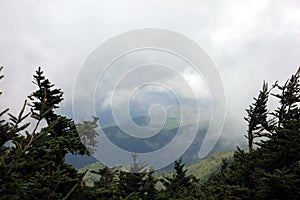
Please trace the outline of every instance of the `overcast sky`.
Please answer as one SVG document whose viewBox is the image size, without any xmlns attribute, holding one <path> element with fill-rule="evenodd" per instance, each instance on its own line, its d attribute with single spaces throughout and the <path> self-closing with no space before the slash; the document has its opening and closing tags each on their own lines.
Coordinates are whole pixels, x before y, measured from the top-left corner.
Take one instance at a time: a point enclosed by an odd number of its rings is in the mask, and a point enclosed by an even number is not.
<svg viewBox="0 0 300 200">
<path fill-rule="evenodd" d="M 225 127 L 224 137 L 237 134 L 244 135 L 239 132 L 246 128 L 243 121 L 244 111 L 252 101 L 252 97 L 257 95 L 264 79 L 272 83 L 276 80 L 282 82 L 295 72 L 300 64 L 300 1 L 294 0 L 279 1 L 271 0 L 244 1 L 240 0 L 219 1 L 183 0 L 133 0 L 81 1 L 22 1 L 0 0 L 0 65 L 4 66 L 5 79 L 1 81 L 0 88 L 4 93 L 1 98 L 1 110 L 6 107 L 10 107 L 13 113 L 19 110 L 28 94 L 33 90 L 34 86 L 31 82 L 34 71 L 41 65 L 49 79 L 64 91 L 65 97 L 61 112 L 70 114 L 73 85 L 81 66 L 90 53 L 99 45 L 113 36 L 123 32 L 146 27 L 168 29 L 184 34 L 199 44 L 207 53 L 215 64 L 222 79 L 226 96 L 227 122 L 230 122 L 230 127 Z"/>
</svg>

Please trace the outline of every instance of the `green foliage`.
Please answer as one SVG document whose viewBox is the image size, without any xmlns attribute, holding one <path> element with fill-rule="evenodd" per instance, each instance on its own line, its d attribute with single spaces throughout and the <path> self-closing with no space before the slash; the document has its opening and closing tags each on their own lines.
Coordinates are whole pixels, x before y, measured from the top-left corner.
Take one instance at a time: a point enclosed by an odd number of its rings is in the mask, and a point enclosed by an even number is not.
<svg viewBox="0 0 300 200">
<path fill-rule="evenodd" d="M 93 153 L 95 150 L 97 146 L 97 143 L 96 138 L 99 134 L 97 133 L 96 128 L 98 127 L 97 122 L 99 118 L 94 116 L 92 116 L 93 120 L 91 121 L 83 121 L 79 123 L 76 124 L 76 127 L 79 134 L 80 138 L 82 142 L 90 153 Z"/>
<path fill-rule="evenodd" d="M 147 166 L 145 162 L 137 162 L 137 156 L 138 155 L 134 154 L 132 156 L 133 162 L 132 166 L 129 167 L 129 171 L 128 172 L 121 170 L 119 171 L 118 182 L 118 189 L 120 197 L 124 198 L 128 198 L 130 195 L 130 199 L 134 198 L 139 199 L 139 198 L 146 199 L 156 199 L 156 191 L 155 187 L 156 181 L 153 176 L 153 171 L 147 172 Z"/>
<path fill-rule="evenodd" d="M 269 173 L 263 172 L 262 177 L 257 187 L 259 189 L 255 192 L 257 192 L 257 196 L 262 199 L 298 199 L 299 195 L 299 186 L 300 182 L 299 177 L 299 173 L 298 175 L 295 173 L 291 173 L 291 169 L 286 169 L 278 170 L 280 169 L 275 169 L 273 173 Z"/>
<path fill-rule="evenodd" d="M 253 151 L 253 147 L 254 139 L 257 138 L 262 137 L 267 135 L 263 133 L 263 131 L 268 129 L 267 115 L 268 113 L 267 106 L 268 96 L 269 98 L 268 84 L 264 82 L 263 84 L 263 88 L 260 92 L 258 98 L 254 98 L 255 102 L 251 105 L 250 105 L 249 109 L 246 109 L 248 116 L 248 117 L 244 119 L 248 122 L 248 129 L 246 137 L 248 139 L 248 143 L 249 151 Z"/>
<path fill-rule="evenodd" d="M 59 145 L 55 149 L 56 153 L 59 153 L 62 162 L 67 152 L 75 154 L 88 154 L 88 152 L 78 136 L 74 122 L 70 119 L 66 117 L 54 113 L 54 109 L 58 108 L 58 104 L 64 99 L 62 98 L 63 92 L 59 89 L 53 88 L 54 85 L 50 83 L 50 81 L 44 77 L 40 67 L 39 67 L 34 76 L 34 83 L 38 86 L 38 90 L 33 92 L 28 98 L 32 101 L 31 105 L 32 117 L 40 121 L 41 120 L 45 119 L 48 126 L 52 128 L 47 130 L 47 138 L 46 142 L 50 144 L 43 144 L 41 145 L 52 146 L 55 144 Z"/>
<path fill-rule="evenodd" d="M 161 180 L 162 184 L 163 182 L 164 188 L 161 192 L 160 197 L 162 199 L 198 199 L 199 197 L 197 192 L 198 188 L 198 180 L 192 175 L 187 176 L 186 174 L 187 170 L 181 160 L 175 161 L 173 176 L 169 177 L 165 177 Z"/>
<path fill-rule="evenodd" d="M 89 187 L 85 187 L 84 191 L 81 192 L 82 199 L 147 199 L 156 199 L 157 191 L 155 187 L 157 180 L 153 176 L 154 171 L 147 171 L 145 162 L 137 162 L 135 153 L 133 156 L 133 164 L 129 167 L 127 172 L 125 169 L 116 168 L 102 167 L 96 170 L 92 170 L 91 173 L 98 179 L 94 180 L 93 185 Z"/>
<path fill-rule="evenodd" d="M 117 186 L 117 180 L 116 173 L 113 168 L 105 167 L 96 171 L 90 171 L 93 173 L 98 175 L 100 177 L 93 183 L 95 184 L 91 187 L 86 187 L 85 190 L 86 195 L 85 195 L 84 199 L 115 199 L 118 197 Z"/>
<path fill-rule="evenodd" d="M 276 84 L 272 87 L 279 92 L 271 94 L 279 100 L 279 106 L 274 112 L 268 113 L 266 105 L 269 92 L 265 83 L 263 89 L 253 105 L 247 110 L 248 116 L 246 119 L 248 123 L 248 127 L 249 153 L 238 148 L 234 155 L 234 161 L 230 163 L 224 162 L 221 170 L 213 175 L 201 188 L 202 192 L 203 198 L 208 199 L 300 199 L 300 165 L 300 110 L 299 106 L 300 100 L 300 67 L 298 72 L 294 75 L 282 86 Z M 257 143 L 258 149 L 251 148 L 254 137 L 266 137 Z"/>
<path fill-rule="evenodd" d="M 106 166 L 100 162 L 96 162 L 91 164 L 90 164 L 82 168 L 78 169 L 78 172 L 81 173 L 85 173 L 85 176 L 83 178 L 84 183 L 89 186 L 93 186 L 95 181 L 97 181 L 99 179 L 99 175 L 96 173 L 92 173 L 93 171 L 96 172 L 95 171 L 103 169 Z"/>
<path fill-rule="evenodd" d="M 188 172 L 187 170 L 187 175 L 192 175 L 196 177 L 196 178 L 200 180 L 200 182 L 204 182 L 208 180 L 211 175 L 217 171 L 219 171 L 221 167 L 223 158 L 224 159 L 228 159 L 229 160 L 233 158 L 234 151 L 232 150 L 226 150 L 228 151 L 223 151 L 214 153 L 199 161 L 188 166 L 187 165 Z"/>
<path fill-rule="evenodd" d="M 18 117 L 8 114 L 9 121 L 2 119 L 0 123 L 1 136 L 0 177 L 0 195 L 1 199 L 64 199 L 71 198 L 76 189 L 80 187 L 80 183 L 84 174 L 80 174 L 72 167 L 64 163 L 64 158 L 67 153 L 76 153 L 83 154 L 88 153 L 79 138 L 72 120 L 57 114 L 54 111 L 62 100 L 62 93 L 60 89 L 53 89 L 53 84 L 43 76 L 43 73 L 39 67 L 34 76 L 34 83 L 38 86 L 38 90 L 32 93 L 29 97 L 31 101 L 31 113 L 25 114 L 26 101 Z M 27 131 L 29 123 L 24 122 L 30 114 L 36 121 L 32 132 Z M 48 123 L 45 127 L 40 127 L 40 123 L 44 120 Z M 1 113 L 2 118 L 7 110 Z"/>
</svg>

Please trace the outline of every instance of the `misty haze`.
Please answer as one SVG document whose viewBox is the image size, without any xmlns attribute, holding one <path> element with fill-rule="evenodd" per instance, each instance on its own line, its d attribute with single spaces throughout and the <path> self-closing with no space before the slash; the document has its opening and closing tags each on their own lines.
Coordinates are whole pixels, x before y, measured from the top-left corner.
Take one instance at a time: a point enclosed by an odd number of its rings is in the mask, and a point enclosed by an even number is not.
<svg viewBox="0 0 300 200">
<path fill-rule="evenodd" d="M 300 107 L 300 2 L 295 0 L 279 1 L 264 0 L 247 1 L 159 0 L 149 1 L 128 0 L 120 1 L 62 1 L 40 2 L 33 0 L 18 2 L 0 1 L 0 104 L 0 199 L 211 199 L 300 199 Z"/>
</svg>

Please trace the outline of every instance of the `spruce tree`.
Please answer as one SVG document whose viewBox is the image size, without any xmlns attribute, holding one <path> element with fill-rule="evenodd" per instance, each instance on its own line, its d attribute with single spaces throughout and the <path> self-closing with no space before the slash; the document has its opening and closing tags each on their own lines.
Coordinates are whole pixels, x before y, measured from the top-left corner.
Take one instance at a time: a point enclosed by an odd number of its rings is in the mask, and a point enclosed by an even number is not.
<svg viewBox="0 0 300 200">
<path fill-rule="evenodd" d="M 98 180 L 95 181 L 93 186 L 91 187 L 85 187 L 83 192 L 85 197 L 81 199 L 85 199 L 113 199 L 118 199 L 119 195 L 118 196 L 117 183 L 117 171 L 113 168 L 107 167 L 107 166 L 103 168 L 96 171 L 95 170 L 91 171 L 94 174 L 100 176 Z M 81 196 L 83 196 L 82 193 Z"/>
<path fill-rule="evenodd" d="M 186 175 L 187 169 L 185 169 L 185 165 L 183 164 L 181 159 L 176 161 L 175 160 L 174 171 L 171 177 L 165 177 L 160 181 L 162 182 L 164 186 L 164 190 L 161 191 L 161 199 L 198 199 L 198 194 L 196 190 L 198 183 L 198 180 L 193 176 L 188 176 Z"/>
<path fill-rule="evenodd" d="M 66 153 L 83 154 L 88 153 L 79 138 L 72 120 L 55 113 L 54 111 L 62 100 L 62 93 L 60 89 L 53 89 L 53 84 L 43 76 L 43 72 L 39 68 L 34 76 L 34 83 L 38 86 L 38 90 L 32 93 L 29 98 L 32 102 L 31 116 L 37 121 L 32 131 L 26 130 L 29 123 L 24 123 L 28 114 L 24 114 L 26 103 L 17 118 L 9 113 L 9 123 L 3 119 L 0 123 L 1 137 L 1 151 L 0 164 L 1 174 L 0 183 L 1 187 L 0 192 L 0 199 L 74 199 L 73 194 L 80 188 L 83 174 L 79 174 L 75 169 L 65 163 L 64 160 Z M 47 125 L 41 129 L 41 124 L 44 119 Z M 2 117 L 7 111 L 1 113 Z"/>
<path fill-rule="evenodd" d="M 132 153 L 132 157 L 133 161 L 132 166 L 129 167 L 129 171 L 128 172 L 126 171 L 120 170 L 119 174 L 118 189 L 119 193 L 122 198 L 144 198 L 145 194 L 145 187 L 144 187 L 146 183 L 147 171 L 145 162 L 137 162 L 137 155 Z"/>
<path fill-rule="evenodd" d="M 37 196 L 43 199 L 59 199 L 69 197 L 80 184 L 82 176 L 73 168 L 65 163 L 65 157 L 67 153 L 78 154 L 88 154 L 88 152 L 81 142 L 76 130 L 74 122 L 68 118 L 55 113 L 55 109 L 59 108 L 58 104 L 63 100 L 63 92 L 59 89 L 53 88 L 54 85 L 43 75 L 40 66 L 34 76 L 34 82 L 38 87 L 37 91 L 34 91 L 29 97 L 32 103 L 30 105 L 31 107 L 32 117 L 38 121 L 45 120 L 47 124 L 36 137 L 41 137 L 41 139 L 33 141 L 30 153 L 30 157 L 38 161 L 38 163 L 30 167 L 34 169 L 34 173 L 30 178 L 30 182 L 35 183 L 28 185 L 28 191 L 29 195 Z"/>
<path fill-rule="evenodd" d="M 258 193 L 260 197 L 268 196 L 271 197 L 284 199 L 299 199 L 300 195 L 300 164 L 299 166 L 300 158 L 300 106 L 299 108 L 300 100 L 300 67 L 295 75 L 294 75 L 282 86 L 277 85 L 278 93 L 272 95 L 279 99 L 279 106 L 272 114 L 276 119 L 274 128 L 272 133 L 267 141 L 262 141 L 261 147 L 257 152 L 257 154 L 261 159 L 258 166 L 262 169 L 260 172 L 261 174 L 259 178 Z"/>
<path fill-rule="evenodd" d="M 300 199 L 300 170 L 299 166 L 300 158 L 300 109 L 299 105 L 300 101 L 300 67 L 296 74 L 294 75 L 282 86 L 277 83 L 273 86 L 272 95 L 279 100 L 279 106 L 274 112 L 268 113 L 266 105 L 268 94 L 266 84 L 264 87 L 256 101 L 247 111 L 248 115 L 247 120 L 249 124 L 248 131 L 248 139 L 252 136 L 251 143 L 249 140 L 249 153 L 243 150 L 238 148 L 234 155 L 234 160 L 230 163 L 225 162 L 222 167 L 221 171 L 212 176 L 202 187 L 202 193 L 204 198 L 209 199 Z M 256 142 L 257 149 L 250 148 L 254 138 L 264 136 L 260 141 Z"/>
<path fill-rule="evenodd" d="M 30 113 L 24 114 L 25 110 L 26 100 L 18 116 L 17 117 L 7 112 L 10 110 L 6 109 L 0 113 L 0 172 L 0 199 L 19 199 L 22 195 L 22 190 L 27 181 L 23 175 L 22 177 L 23 164 L 27 162 L 24 157 L 31 143 L 31 139 L 19 133 L 25 130 L 29 126 L 29 122 L 24 122 Z M 0 73 L 3 69 L 3 67 L 0 67 Z M 3 75 L 0 75 L 0 81 L 3 77 Z M 29 135 L 28 130 L 25 134 Z M 2 93 L 0 91 L 0 96 Z"/>
<path fill-rule="evenodd" d="M 92 121 L 87 121 L 85 120 L 81 122 L 76 124 L 76 128 L 82 142 L 90 153 L 92 153 L 96 150 L 97 144 L 97 142 L 96 137 L 99 135 L 96 129 L 98 126 L 97 122 L 99 119 L 98 117 L 92 116 Z"/>
<path fill-rule="evenodd" d="M 257 138 L 262 137 L 267 135 L 264 131 L 268 129 L 268 125 L 267 116 L 268 112 L 267 108 L 267 104 L 269 93 L 268 88 L 268 84 L 264 82 L 263 84 L 263 88 L 260 92 L 258 98 L 254 98 L 255 102 L 251 105 L 250 104 L 249 109 L 246 109 L 248 115 L 247 119 L 246 117 L 244 118 L 248 123 L 248 128 L 246 137 L 248 140 L 248 145 L 249 151 L 253 150 L 254 139 Z"/>
</svg>

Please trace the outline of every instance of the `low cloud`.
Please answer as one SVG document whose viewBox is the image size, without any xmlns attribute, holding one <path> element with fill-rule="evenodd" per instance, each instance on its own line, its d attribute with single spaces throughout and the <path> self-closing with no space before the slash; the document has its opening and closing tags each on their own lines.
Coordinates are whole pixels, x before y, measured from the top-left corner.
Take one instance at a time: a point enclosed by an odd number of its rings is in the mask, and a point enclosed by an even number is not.
<svg viewBox="0 0 300 200">
<path fill-rule="evenodd" d="M 10 107 L 13 113 L 17 113 L 27 95 L 33 91 L 32 76 L 38 66 L 42 66 L 48 78 L 65 92 L 65 99 L 59 112 L 72 116 L 72 93 L 77 74 L 88 55 L 100 44 L 113 36 L 122 32 L 145 27 L 163 28 L 173 30 L 186 35 L 202 46 L 215 64 L 223 81 L 226 97 L 226 105 L 227 115 L 226 122 L 231 124 L 225 126 L 222 137 L 234 140 L 238 137 L 242 138 L 246 127 L 243 117 L 247 113 L 243 110 L 252 102 L 252 97 L 257 95 L 264 79 L 273 83 L 276 79 L 282 82 L 295 72 L 300 62 L 299 58 L 300 52 L 300 2 L 295 0 L 283 1 L 228 1 L 224 2 L 216 1 L 201 1 L 197 0 L 185 1 L 178 0 L 154 1 L 109 1 L 105 2 L 91 1 L 84 3 L 80 1 L 53 1 L 45 3 L 32 0 L 24 2 L 1 1 L 0 24 L 0 65 L 4 66 L 5 79 L 1 81 L 0 88 L 4 93 L 0 99 L 2 108 Z M 189 84 L 202 91 L 203 84 L 198 85 L 192 73 L 183 71 L 182 74 L 189 80 Z M 136 83 L 128 82 L 120 92 L 120 99 L 119 106 L 123 105 L 122 100 L 122 92 L 126 93 Z M 179 80 L 169 77 L 170 84 L 180 87 Z M 86 104 L 83 97 L 82 104 L 82 110 L 90 109 Z M 107 104 L 108 99 L 103 99 L 103 103 Z M 156 79 L 162 79 L 164 74 Z M 80 94 L 84 97 L 85 91 Z"/>
</svg>

